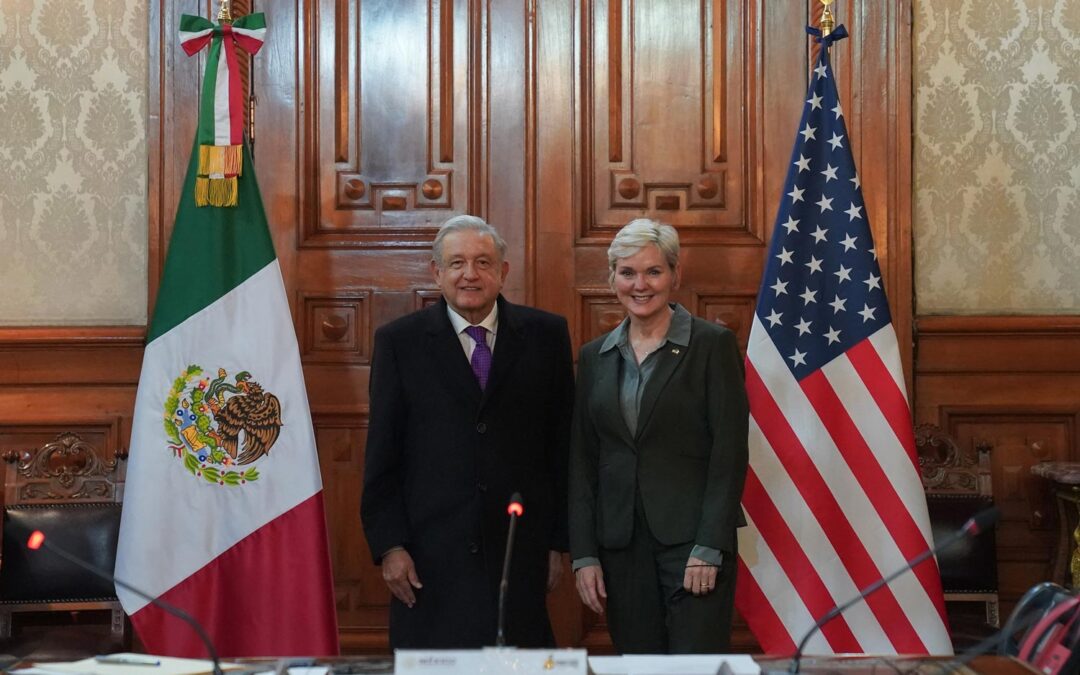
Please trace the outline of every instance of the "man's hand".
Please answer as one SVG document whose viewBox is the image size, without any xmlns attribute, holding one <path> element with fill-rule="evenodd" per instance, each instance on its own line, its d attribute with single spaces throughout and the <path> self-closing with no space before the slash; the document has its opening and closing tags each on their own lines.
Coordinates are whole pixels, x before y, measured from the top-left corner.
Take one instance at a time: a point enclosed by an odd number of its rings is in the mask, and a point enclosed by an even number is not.
<svg viewBox="0 0 1080 675">
<path fill-rule="evenodd" d="M 714 590 L 718 571 L 718 567 L 698 558 L 690 556 L 688 560 L 684 576 L 684 589 L 696 596 L 708 594 Z"/>
<path fill-rule="evenodd" d="M 597 614 L 604 614 L 604 609 L 600 598 L 606 599 L 607 595 L 601 566 L 597 565 L 592 565 L 580 568 L 576 572 L 576 583 L 579 596 L 584 604 Z"/>
<path fill-rule="evenodd" d="M 383 556 L 381 565 L 383 578 L 392 594 L 411 609 L 416 601 L 414 590 L 422 588 L 422 584 L 418 578 L 413 560 L 408 552 L 401 547 L 390 551 Z"/>
<path fill-rule="evenodd" d="M 547 583 L 547 591 L 550 592 L 556 588 L 561 578 L 563 571 L 563 556 L 561 552 L 552 550 L 549 553 L 549 565 Z"/>
</svg>

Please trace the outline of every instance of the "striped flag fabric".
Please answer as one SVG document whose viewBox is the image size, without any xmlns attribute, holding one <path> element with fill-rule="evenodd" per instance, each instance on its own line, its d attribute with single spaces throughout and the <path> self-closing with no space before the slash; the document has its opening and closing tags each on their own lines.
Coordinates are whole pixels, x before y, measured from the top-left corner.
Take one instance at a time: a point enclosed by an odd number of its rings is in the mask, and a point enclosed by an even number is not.
<svg viewBox="0 0 1080 675">
<path fill-rule="evenodd" d="M 237 206 L 198 206 L 195 195 L 200 169 L 197 137 L 186 176 L 146 345 L 135 407 L 115 573 L 119 579 L 187 612 L 204 627 L 222 657 L 338 654 L 338 635 L 318 457 L 294 326 L 248 148 L 240 139 L 244 173 L 237 177 Z M 117 595 L 148 652 L 173 656 L 206 657 L 206 650 L 192 627 L 118 585 Z"/>
<path fill-rule="evenodd" d="M 898 347 L 829 56 L 828 45 L 847 35 L 842 25 L 823 40 L 819 59 L 813 70 L 775 225 L 748 345 L 746 376 L 750 408 L 750 463 L 743 500 L 749 526 L 740 530 L 737 606 L 766 653 L 790 654 L 818 618 L 933 545 L 925 497 L 918 473 L 911 417 Z M 828 623 L 807 644 L 806 653 L 951 654 L 939 570 L 932 558 Z"/>
</svg>

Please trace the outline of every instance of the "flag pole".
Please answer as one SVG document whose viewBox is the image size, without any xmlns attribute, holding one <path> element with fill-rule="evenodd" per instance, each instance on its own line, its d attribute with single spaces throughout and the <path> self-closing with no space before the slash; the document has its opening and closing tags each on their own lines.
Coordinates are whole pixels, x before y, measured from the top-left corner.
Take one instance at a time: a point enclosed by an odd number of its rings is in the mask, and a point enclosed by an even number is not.
<svg viewBox="0 0 1080 675">
<path fill-rule="evenodd" d="M 821 36 L 826 37 L 832 32 L 835 25 L 835 21 L 830 6 L 835 0 L 820 0 L 824 7 L 823 10 L 820 23 Z"/>
</svg>

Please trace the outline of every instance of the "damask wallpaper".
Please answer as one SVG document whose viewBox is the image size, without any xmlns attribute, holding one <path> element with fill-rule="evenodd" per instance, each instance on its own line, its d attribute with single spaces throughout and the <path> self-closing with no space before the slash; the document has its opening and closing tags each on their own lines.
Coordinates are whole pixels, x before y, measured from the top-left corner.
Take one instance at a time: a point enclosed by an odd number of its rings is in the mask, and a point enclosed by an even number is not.
<svg viewBox="0 0 1080 675">
<path fill-rule="evenodd" d="M 145 324 L 147 302 L 147 157 L 146 153 L 147 39 L 146 0 L 0 0 L 0 313 L 0 325 L 79 324 Z"/>
<path fill-rule="evenodd" d="M 1077 313 L 1080 304 L 1080 0 L 915 0 L 914 55 L 915 138 L 913 151 L 916 312 L 920 314 L 1005 313 Z"/>
</svg>

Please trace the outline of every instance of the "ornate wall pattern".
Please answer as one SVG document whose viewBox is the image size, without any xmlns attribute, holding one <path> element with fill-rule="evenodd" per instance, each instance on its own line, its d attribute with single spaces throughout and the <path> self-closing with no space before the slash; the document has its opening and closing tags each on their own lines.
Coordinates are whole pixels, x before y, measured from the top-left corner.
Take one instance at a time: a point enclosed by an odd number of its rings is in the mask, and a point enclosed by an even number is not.
<svg viewBox="0 0 1080 675">
<path fill-rule="evenodd" d="M 1065 314 L 1080 311 L 1080 138 L 1080 0 L 916 0 L 914 23 L 914 229 L 916 313 L 921 314 Z"/>
<path fill-rule="evenodd" d="M 147 90 L 147 25 L 145 0 L 4 0 L 0 5 L 0 233 L 0 325 L 145 324 L 147 301 L 147 159 L 145 130 Z"/>
</svg>

